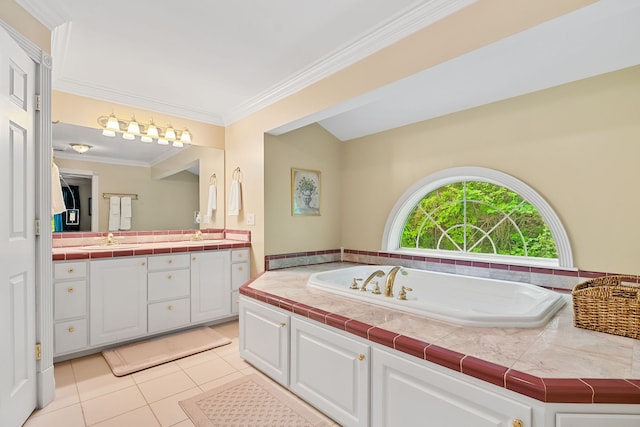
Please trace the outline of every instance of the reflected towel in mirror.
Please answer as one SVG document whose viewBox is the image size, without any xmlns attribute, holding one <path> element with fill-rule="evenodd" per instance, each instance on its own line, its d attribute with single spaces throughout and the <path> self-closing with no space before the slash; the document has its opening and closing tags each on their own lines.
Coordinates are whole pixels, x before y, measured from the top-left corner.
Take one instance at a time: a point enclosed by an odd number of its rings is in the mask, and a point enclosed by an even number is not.
<svg viewBox="0 0 640 427">
<path fill-rule="evenodd" d="M 132 209 L 131 208 L 131 197 L 121 197 L 120 216 L 120 223 L 119 230 L 130 230 L 131 228 Z"/>
<path fill-rule="evenodd" d="M 110 200 L 109 205 L 109 228 L 108 226 L 109 231 L 117 231 L 120 226 L 120 197 L 116 196 L 111 196 L 109 200 Z"/>
</svg>

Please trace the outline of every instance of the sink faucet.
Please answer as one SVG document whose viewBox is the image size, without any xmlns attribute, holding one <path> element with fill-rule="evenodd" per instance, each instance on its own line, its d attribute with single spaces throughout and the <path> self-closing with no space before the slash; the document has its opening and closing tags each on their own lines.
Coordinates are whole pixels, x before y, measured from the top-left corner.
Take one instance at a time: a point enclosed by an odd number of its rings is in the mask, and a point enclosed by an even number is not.
<svg viewBox="0 0 640 427">
<path fill-rule="evenodd" d="M 109 232 L 106 238 L 106 245 L 113 245 L 117 244 L 117 242 L 113 234 L 114 233 Z"/>
<path fill-rule="evenodd" d="M 403 270 L 401 266 L 397 266 L 392 268 L 389 272 L 385 281 L 385 285 L 384 294 L 387 297 L 393 297 L 393 288 L 395 279 L 398 272 L 400 271 L 402 275 L 406 275 L 408 273 Z"/>
<path fill-rule="evenodd" d="M 203 240 L 203 236 L 201 231 L 199 230 L 197 230 L 194 235 L 191 239 L 193 241 L 201 241 Z"/>
<path fill-rule="evenodd" d="M 380 270 L 376 270 L 367 277 L 363 283 L 360 289 L 362 291 L 366 291 L 366 288 L 370 281 L 375 277 L 381 277 L 385 275 L 384 271 Z"/>
</svg>

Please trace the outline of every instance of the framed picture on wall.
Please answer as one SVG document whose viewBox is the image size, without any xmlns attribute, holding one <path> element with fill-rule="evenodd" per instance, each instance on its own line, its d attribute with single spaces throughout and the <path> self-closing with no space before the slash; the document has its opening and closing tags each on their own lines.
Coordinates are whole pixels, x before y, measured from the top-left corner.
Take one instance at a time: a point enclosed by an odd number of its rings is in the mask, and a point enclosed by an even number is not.
<svg viewBox="0 0 640 427">
<path fill-rule="evenodd" d="M 292 215 L 320 215 L 320 171 L 292 168 L 291 171 L 291 199 Z"/>
</svg>

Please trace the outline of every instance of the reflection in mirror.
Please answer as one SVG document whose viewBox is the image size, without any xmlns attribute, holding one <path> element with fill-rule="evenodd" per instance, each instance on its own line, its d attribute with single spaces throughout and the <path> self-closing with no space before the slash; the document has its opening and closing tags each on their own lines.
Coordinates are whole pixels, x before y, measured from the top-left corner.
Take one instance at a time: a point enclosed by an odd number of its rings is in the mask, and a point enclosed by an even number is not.
<svg viewBox="0 0 640 427">
<path fill-rule="evenodd" d="M 78 221 L 69 221 L 67 217 L 61 218 L 54 225 L 56 231 L 109 231 L 110 196 L 133 196 L 131 202 L 131 231 L 191 229 L 198 228 L 224 228 L 224 216 L 221 209 L 219 214 L 214 210 L 208 215 L 201 215 L 201 224 L 194 222 L 195 212 L 206 212 L 209 178 L 213 173 L 224 174 L 224 150 L 192 145 L 179 148 L 132 140 L 125 140 L 120 137 L 103 137 L 99 129 L 60 123 L 53 125 L 53 144 L 55 161 L 60 169 L 67 214 L 77 214 Z M 218 206 L 222 206 L 224 199 L 224 185 L 217 186 Z M 82 153 L 75 150 L 72 145 L 88 145 L 88 150 Z M 77 212 L 68 212 L 77 208 Z"/>
</svg>

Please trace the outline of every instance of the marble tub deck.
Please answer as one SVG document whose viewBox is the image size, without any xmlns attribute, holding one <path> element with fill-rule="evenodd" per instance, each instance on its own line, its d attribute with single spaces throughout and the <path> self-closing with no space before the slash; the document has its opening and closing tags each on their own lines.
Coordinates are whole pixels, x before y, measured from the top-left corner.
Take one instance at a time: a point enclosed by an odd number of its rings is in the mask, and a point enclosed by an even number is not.
<svg viewBox="0 0 640 427">
<path fill-rule="evenodd" d="M 481 328 L 456 325 L 352 300 L 305 286 L 309 276 L 314 272 L 355 265 L 350 263 L 328 263 L 266 272 L 240 289 L 242 294 L 352 333 L 367 339 L 512 390 L 545 402 L 582 403 L 640 403 L 640 340 L 581 329 L 573 326 L 573 315 L 570 294 L 563 295 L 567 303 L 545 326 L 534 328 Z"/>
</svg>

